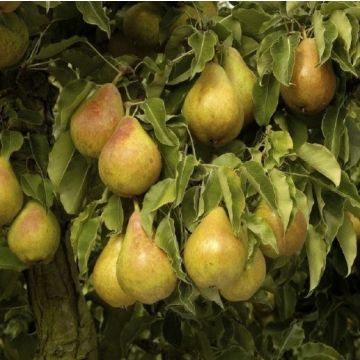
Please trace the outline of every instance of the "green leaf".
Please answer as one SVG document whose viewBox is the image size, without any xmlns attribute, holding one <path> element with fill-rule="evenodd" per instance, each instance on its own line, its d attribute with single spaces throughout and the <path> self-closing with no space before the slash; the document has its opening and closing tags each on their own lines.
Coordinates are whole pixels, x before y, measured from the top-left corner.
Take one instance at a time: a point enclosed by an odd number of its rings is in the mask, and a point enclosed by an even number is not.
<svg viewBox="0 0 360 360">
<path fill-rule="evenodd" d="M 204 190 L 202 194 L 203 199 L 204 203 L 204 212 L 208 212 L 217 206 L 220 202 L 222 198 L 222 191 L 220 186 L 219 181 L 218 175 L 216 170 L 214 170 L 210 172 L 210 173 L 205 184 Z"/>
<path fill-rule="evenodd" d="M 29 137 L 29 142 L 31 150 L 31 152 L 36 163 L 43 177 L 45 177 L 47 173 L 48 162 L 49 156 L 49 145 L 48 140 L 46 135 L 40 134 L 31 134 Z"/>
<path fill-rule="evenodd" d="M 28 196 L 41 203 L 44 207 L 49 208 L 53 205 L 53 188 L 51 182 L 47 179 L 42 178 L 39 174 L 24 174 L 21 178 L 21 186 L 24 193 Z"/>
<path fill-rule="evenodd" d="M 76 6 L 79 11 L 83 16 L 85 22 L 91 25 L 95 25 L 101 30 L 107 33 L 109 39 L 111 34 L 110 25 L 110 21 L 105 12 L 101 2 L 87 1 L 89 2 L 76 1 Z"/>
<path fill-rule="evenodd" d="M 195 56 L 191 64 L 191 77 L 194 77 L 198 73 L 203 71 L 205 67 L 206 63 L 213 59 L 215 52 L 215 46 L 217 43 L 217 35 L 213 31 L 209 30 L 202 32 L 198 31 L 192 34 L 188 39 L 188 43 L 190 47 L 194 50 Z"/>
<path fill-rule="evenodd" d="M 275 77 L 278 81 L 286 86 L 289 86 L 292 76 L 295 58 L 295 51 L 300 39 L 300 33 L 297 32 L 291 35 L 287 35 L 283 34 L 278 41 L 273 44 L 271 48 L 271 53 L 273 60 L 273 73 Z"/>
<path fill-rule="evenodd" d="M 214 160 L 213 159 L 212 164 L 219 166 L 224 166 L 232 169 L 236 168 L 241 165 L 241 160 L 233 153 L 225 153 L 218 157 Z"/>
<path fill-rule="evenodd" d="M 269 140 L 271 144 L 271 149 L 269 153 L 270 157 L 279 165 L 280 165 L 281 158 L 288 154 L 293 148 L 293 143 L 292 139 L 290 135 L 287 131 L 271 131 L 269 135 Z"/>
<path fill-rule="evenodd" d="M 19 260 L 16 255 L 12 253 L 10 249 L 8 247 L 0 246 L 0 269 L 17 271 L 19 272 L 24 270 L 28 268 L 28 266 Z"/>
<path fill-rule="evenodd" d="M 299 360 L 345 360 L 345 358 L 338 353 L 335 349 L 330 346 L 326 345 L 322 343 L 309 342 L 302 345 L 296 351 L 297 355 L 296 359 Z"/>
<path fill-rule="evenodd" d="M 2 147 L 1 148 L 1 156 L 2 156 L 8 160 L 13 152 L 19 151 L 22 146 L 24 141 L 24 138 L 20 132 L 7 130 L 2 130 L 0 134 Z"/>
<path fill-rule="evenodd" d="M 188 156 L 183 156 L 182 160 L 178 164 L 177 168 L 176 183 L 176 198 L 174 206 L 180 205 L 182 201 L 187 187 L 191 176 L 193 172 L 195 167 L 198 163 L 193 155 L 186 155 Z"/>
<path fill-rule="evenodd" d="M 281 359 L 285 352 L 293 349 L 297 349 L 303 342 L 305 338 L 305 334 L 301 324 L 294 321 L 286 330 L 282 331 L 280 336 L 275 338 L 275 345 L 278 350 L 276 351 L 277 359 Z"/>
<path fill-rule="evenodd" d="M 315 144 L 305 143 L 297 149 L 297 155 L 314 169 L 332 181 L 336 185 L 334 186 L 339 186 L 341 179 L 341 169 L 333 154 L 326 148 L 320 144 Z"/>
<path fill-rule="evenodd" d="M 266 75 L 263 77 L 262 84 L 258 81 L 254 86 L 253 92 L 254 106 L 254 114 L 256 121 L 260 126 L 267 125 L 270 121 L 271 117 L 274 113 L 277 107 L 278 103 L 280 88 L 280 83 L 271 75 Z"/>
<path fill-rule="evenodd" d="M 293 12 L 304 4 L 303 1 L 286 1 L 286 11 L 288 15 L 293 13 Z"/>
<path fill-rule="evenodd" d="M 100 219 L 104 222 L 107 229 L 116 233 L 121 233 L 122 230 L 124 217 L 122 205 L 121 198 L 113 194 L 109 199 L 107 204 L 104 208 Z"/>
<path fill-rule="evenodd" d="M 338 32 L 339 36 L 343 41 L 346 49 L 348 53 L 349 51 L 351 46 L 352 36 L 352 27 L 350 22 L 347 16 L 344 11 L 340 11 L 338 10 L 333 12 L 330 18 L 330 21 L 335 25 Z"/>
</svg>

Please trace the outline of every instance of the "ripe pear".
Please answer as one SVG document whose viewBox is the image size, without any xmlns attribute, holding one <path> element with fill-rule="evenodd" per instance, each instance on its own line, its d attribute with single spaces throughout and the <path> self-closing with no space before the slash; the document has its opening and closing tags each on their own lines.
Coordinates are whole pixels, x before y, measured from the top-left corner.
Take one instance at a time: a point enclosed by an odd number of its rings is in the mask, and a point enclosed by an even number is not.
<svg viewBox="0 0 360 360">
<path fill-rule="evenodd" d="M 261 286 L 264 281 L 266 274 L 266 264 L 265 259 L 260 249 L 257 249 L 254 256 L 246 266 L 245 269 L 237 280 L 229 286 L 225 288 L 220 289 L 221 295 L 226 299 L 230 301 L 246 301 L 250 299 L 258 290 Z"/>
<path fill-rule="evenodd" d="M 184 116 L 193 135 L 202 143 L 217 146 L 221 146 L 230 142 L 238 136 L 243 125 L 244 117 L 244 112 L 234 88 L 225 71 L 221 66 L 212 62 L 207 64 L 204 70 L 186 96 L 182 110 Z"/>
<path fill-rule="evenodd" d="M 117 88 L 113 84 L 109 83 L 101 86 L 92 96 L 82 103 L 72 116 L 70 121 L 70 131 L 73 142 L 76 148 L 82 155 L 94 158 L 98 158 L 103 147 L 115 130 L 124 114 L 123 102 L 120 94 Z"/>
<path fill-rule="evenodd" d="M 277 240 L 278 253 L 271 247 L 267 245 L 260 248 L 266 257 L 275 258 L 279 256 L 290 256 L 294 255 L 301 250 L 306 240 L 307 232 L 307 223 L 304 215 L 301 210 L 297 210 L 285 233 L 283 224 L 279 215 L 272 209 L 269 206 L 264 200 L 261 200 L 256 210 L 256 215 L 264 219 L 271 227 Z"/>
<path fill-rule="evenodd" d="M 19 183 L 14 173 L 10 163 L 3 157 L 0 156 L 0 226 L 10 223 L 15 217 L 20 210 L 22 206 L 23 202 L 23 194 Z"/>
<path fill-rule="evenodd" d="M 231 224 L 223 208 L 221 207 L 216 207 L 207 214 L 187 240 L 185 244 L 184 253 L 184 262 L 187 272 L 194 283 L 200 288 L 216 287 L 220 289 L 228 286 L 238 279 L 244 268 L 247 256 L 245 247 L 243 241 L 235 237 Z"/>
<path fill-rule="evenodd" d="M 290 86 L 281 85 L 281 95 L 286 105 L 295 112 L 306 114 L 315 114 L 325 109 L 332 99 L 335 93 L 336 87 L 336 78 L 333 69 L 332 64 L 330 60 L 319 67 L 319 59 L 315 39 L 311 38 L 305 38 L 299 45 L 296 50 L 295 57 L 295 62 Z"/>
<path fill-rule="evenodd" d="M 117 263 L 117 277 L 120 285 L 128 294 L 144 304 L 152 304 L 168 297 L 175 289 L 177 282 L 177 278 L 173 270 L 168 257 L 165 252 L 156 245 L 153 239 L 146 234 L 141 223 L 141 217 L 139 211 L 135 210 L 131 216 L 128 223 L 124 241 L 122 245 Z"/>
<path fill-rule="evenodd" d="M 22 1 L 0 1 L 0 12 L 7 13 L 9 13 L 14 11 L 20 6 L 21 2 Z"/>
<path fill-rule="evenodd" d="M 118 127 L 105 145 L 100 155 L 98 164 L 100 177 L 104 183 L 113 192 L 121 196 L 128 197 L 142 194 L 152 185 L 157 181 L 161 171 L 161 156 L 156 144 L 146 132 L 134 117 L 127 116 L 122 119 Z"/>
<path fill-rule="evenodd" d="M 0 24 L 0 71 L 6 68 L 16 64 L 20 61 L 27 49 L 29 41 L 29 34 L 28 29 L 26 25 L 23 20 L 18 17 L 15 13 L 4 13 L 0 16 L 2 17 L 2 21 Z"/>
<path fill-rule="evenodd" d="M 356 216 L 350 212 L 348 210 L 346 213 L 346 216 L 348 216 L 351 222 L 355 232 L 358 240 L 360 240 L 360 219 Z"/>
<path fill-rule="evenodd" d="M 123 21 L 123 29 L 126 36 L 133 41 L 138 47 L 149 48 L 156 48 L 160 42 L 160 30 L 161 12 L 161 8 L 159 4 L 151 2 L 141 2 L 132 6 L 126 12 Z"/>
<path fill-rule="evenodd" d="M 95 291 L 104 301 L 113 307 L 126 307 L 135 303 L 135 299 L 124 292 L 124 291 L 118 282 L 116 274 L 116 265 L 123 240 L 123 235 L 116 235 L 111 237 L 99 256 L 95 264 L 92 275 L 92 280 Z"/>
<path fill-rule="evenodd" d="M 32 264 L 40 262 L 48 263 L 53 259 L 60 241 L 60 226 L 55 216 L 50 210 L 48 211 L 41 205 L 34 201 L 30 201 L 18 215 L 10 227 L 8 235 L 8 242 L 10 250 L 22 261 L 28 264 Z"/>
<path fill-rule="evenodd" d="M 253 88 L 256 82 L 256 77 L 254 73 L 250 70 L 245 62 L 239 53 L 235 48 L 231 47 L 226 47 L 224 54 L 224 61 L 223 65 L 224 69 L 233 85 L 234 86 L 239 99 L 239 101 L 242 105 L 244 113 L 244 126 L 248 125 L 252 121 L 253 117 L 253 107 L 254 105 L 252 95 Z"/>
</svg>

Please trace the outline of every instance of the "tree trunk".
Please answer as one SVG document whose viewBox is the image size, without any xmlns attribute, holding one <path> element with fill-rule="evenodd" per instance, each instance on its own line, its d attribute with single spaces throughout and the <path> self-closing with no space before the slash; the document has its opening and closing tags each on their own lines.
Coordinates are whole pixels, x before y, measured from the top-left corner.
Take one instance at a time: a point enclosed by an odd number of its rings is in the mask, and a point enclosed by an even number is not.
<svg viewBox="0 0 360 360">
<path fill-rule="evenodd" d="M 37 332 L 39 339 L 39 345 L 35 359 L 42 360 L 51 360 L 55 359 L 70 360 L 80 359 L 97 360 L 97 341 L 95 328 L 91 315 L 81 291 L 78 279 L 78 273 L 71 247 L 67 238 L 62 240 L 53 262 L 49 264 L 35 266 L 28 271 L 28 283 L 30 300 L 36 323 Z"/>
</svg>

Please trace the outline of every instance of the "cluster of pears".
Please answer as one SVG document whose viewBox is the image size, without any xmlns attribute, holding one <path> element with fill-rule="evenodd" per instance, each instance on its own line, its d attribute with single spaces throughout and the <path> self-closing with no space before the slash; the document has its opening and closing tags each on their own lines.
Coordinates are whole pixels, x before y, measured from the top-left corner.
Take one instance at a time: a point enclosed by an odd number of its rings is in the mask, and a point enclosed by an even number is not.
<svg viewBox="0 0 360 360">
<path fill-rule="evenodd" d="M 20 2 L 9 2 L 5 1 L 0 3 L 0 13 L 2 20 L 0 26 L 0 70 L 2 70 L 18 63 L 26 52 L 29 42 L 29 34 L 28 29 L 24 21 L 14 12 L 20 4 Z"/>
<path fill-rule="evenodd" d="M 249 124 L 253 117 L 253 102 L 252 93 L 256 78 L 255 74 L 250 70 L 237 50 L 232 47 L 227 47 L 224 51 L 224 57 L 223 66 L 217 63 L 213 62 L 208 63 L 205 68 L 188 93 L 183 104 L 182 112 L 189 126 L 191 133 L 199 142 L 216 146 L 221 146 L 230 142 L 238 136 L 243 126 Z"/>
<path fill-rule="evenodd" d="M 98 168 L 100 177 L 105 185 L 115 194 L 125 197 L 130 197 L 144 193 L 147 189 L 157 181 L 162 167 L 161 156 L 156 144 L 141 126 L 138 120 L 130 116 L 124 116 L 124 109 L 121 95 L 118 90 L 112 83 L 101 85 L 87 100 L 85 100 L 71 117 L 70 126 L 71 137 L 76 148 L 82 155 L 93 158 L 98 158 Z"/>
<path fill-rule="evenodd" d="M 107 303 L 114 307 L 125 307 L 131 305 L 136 301 L 146 304 L 152 304 L 168 297 L 175 289 L 177 282 L 177 277 L 173 270 L 168 257 L 164 251 L 157 247 L 153 238 L 148 236 L 143 229 L 139 209 L 138 211 L 137 207 L 129 219 L 125 235 L 116 235 L 110 238 L 97 260 L 92 274 L 93 286 L 98 295 Z"/>
<path fill-rule="evenodd" d="M 23 194 L 19 183 L 9 161 L 5 157 L 0 157 L 0 226 L 11 224 L 8 234 L 8 244 L 10 249 L 20 260 L 29 265 L 40 262 L 47 262 L 51 261 L 58 247 L 60 240 L 60 227 L 56 218 L 52 212 L 47 210 L 41 205 L 34 201 L 29 201 L 23 209 Z"/>
<path fill-rule="evenodd" d="M 331 60 L 320 66 L 318 53 L 315 39 L 311 38 L 304 38 L 296 49 L 294 67 L 290 86 L 281 85 L 281 95 L 286 105 L 294 112 L 309 115 L 315 114 L 325 109 L 332 99 L 335 93 L 336 87 L 336 78 L 333 69 Z"/>
</svg>

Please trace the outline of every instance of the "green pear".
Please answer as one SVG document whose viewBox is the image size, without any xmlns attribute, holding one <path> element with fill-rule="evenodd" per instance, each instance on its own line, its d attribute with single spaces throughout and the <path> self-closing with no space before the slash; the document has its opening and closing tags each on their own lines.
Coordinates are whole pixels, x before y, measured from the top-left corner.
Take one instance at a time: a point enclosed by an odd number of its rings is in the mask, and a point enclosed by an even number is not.
<svg viewBox="0 0 360 360">
<path fill-rule="evenodd" d="M 34 201 L 29 201 L 16 218 L 9 229 L 8 238 L 9 249 L 24 263 L 31 264 L 42 262 L 49 263 L 53 258 L 59 245 L 60 239 L 60 226 L 55 216 L 50 210 L 48 211 L 41 205 Z"/>
<path fill-rule="evenodd" d="M 94 158 L 98 158 L 103 147 L 115 130 L 124 114 L 123 102 L 120 94 L 117 88 L 113 84 L 109 83 L 103 85 L 95 91 L 93 95 L 81 104 L 72 116 L 70 122 L 70 131 L 73 142 L 76 148 L 82 155 Z"/>
<path fill-rule="evenodd" d="M 0 156 L 0 226 L 11 223 L 21 208 L 23 203 L 23 195 L 22 190 L 18 181 L 9 162 L 5 158 Z"/>
<path fill-rule="evenodd" d="M 120 124 L 108 141 L 105 145 L 100 155 L 98 164 L 100 177 L 106 186 L 113 192 L 121 196 L 128 197 L 142 194 L 152 185 L 156 182 L 160 174 L 162 166 L 161 161 L 161 156 L 156 144 L 141 126 L 136 118 L 128 116 L 122 119 Z"/>
<path fill-rule="evenodd" d="M 216 287 L 220 289 L 229 285 L 238 279 L 243 270 L 246 261 L 247 253 L 243 241 L 235 237 L 231 224 L 223 208 L 217 206 L 206 215 L 185 243 L 184 254 L 184 263 L 187 271 L 190 277 L 197 287 L 202 288 Z"/>
<path fill-rule="evenodd" d="M 21 2 L 22 1 L 0 1 L 0 12 L 7 13 L 9 13 L 14 11 L 20 6 Z"/>
<path fill-rule="evenodd" d="M 245 269 L 237 280 L 229 286 L 225 288 L 220 289 L 221 295 L 226 299 L 230 301 L 248 301 L 259 289 L 264 281 L 266 274 L 266 264 L 265 259 L 260 249 L 257 249 L 253 258 L 246 265 Z"/>
<path fill-rule="evenodd" d="M 159 4 L 151 2 L 141 2 L 132 6 L 126 12 L 123 21 L 123 26 L 124 34 L 130 39 L 135 42 L 136 46 L 143 48 L 156 48 L 160 43 L 160 31 L 161 11 L 161 7 Z"/>
<path fill-rule="evenodd" d="M 254 73 L 250 70 L 245 62 L 239 53 L 235 48 L 231 47 L 226 47 L 224 54 L 224 60 L 223 67 L 229 78 L 235 88 L 244 112 L 244 126 L 248 125 L 252 121 L 253 117 L 253 101 L 252 94 L 253 88 L 256 82 L 256 77 Z"/>
<path fill-rule="evenodd" d="M 315 39 L 311 38 L 305 38 L 299 45 L 296 50 L 294 67 L 290 86 L 281 85 L 281 95 L 286 105 L 294 112 L 308 114 L 315 114 L 325 109 L 332 99 L 335 93 L 336 87 L 336 79 L 332 65 L 331 60 L 320 66 L 317 48 Z"/>
<path fill-rule="evenodd" d="M 177 278 L 173 270 L 168 257 L 165 252 L 156 245 L 153 239 L 146 234 L 142 226 L 140 212 L 136 210 L 131 216 L 128 223 L 124 241 L 121 248 L 117 264 L 117 277 L 120 285 L 129 295 L 144 304 L 152 304 L 168 297 L 175 289 L 177 282 Z"/>
<path fill-rule="evenodd" d="M 207 64 L 204 70 L 186 96 L 182 110 L 182 112 L 189 126 L 191 133 L 202 143 L 217 146 L 221 146 L 230 142 L 238 136 L 243 125 L 244 115 L 243 110 L 236 93 L 224 69 L 219 65 L 213 62 Z"/>
<path fill-rule="evenodd" d="M 92 275 L 92 281 L 95 291 L 104 301 L 113 307 L 126 307 L 134 304 L 135 300 L 134 298 L 125 293 L 121 286 L 119 285 L 116 274 L 116 265 L 123 240 L 123 235 L 116 235 L 111 237 L 99 256 L 95 264 Z"/>
<path fill-rule="evenodd" d="M 1 15 L 2 19 L 0 23 L 0 70 L 2 70 L 18 63 L 26 52 L 29 42 L 29 34 L 28 29 L 26 25 L 23 20 L 18 17 L 15 13 L 4 13 Z"/>
</svg>

